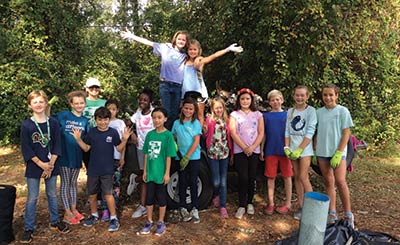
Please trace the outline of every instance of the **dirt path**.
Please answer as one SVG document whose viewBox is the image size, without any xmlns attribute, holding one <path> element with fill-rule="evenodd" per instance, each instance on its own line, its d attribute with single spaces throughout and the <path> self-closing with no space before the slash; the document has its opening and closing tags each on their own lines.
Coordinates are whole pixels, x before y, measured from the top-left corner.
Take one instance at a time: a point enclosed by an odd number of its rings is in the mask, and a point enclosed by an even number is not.
<svg viewBox="0 0 400 245">
<path fill-rule="evenodd" d="M 121 229 L 117 232 L 111 233 L 107 231 L 107 224 L 101 223 L 91 228 L 87 228 L 80 225 L 71 226 L 71 233 L 64 235 L 48 230 L 48 219 L 47 202 L 42 188 L 37 210 L 37 227 L 34 237 L 34 244 L 50 243 L 55 244 L 66 244 L 88 243 L 103 244 L 107 243 L 130 244 L 150 244 L 159 243 L 163 244 L 178 243 L 200 244 L 243 243 L 251 244 L 256 243 L 270 244 L 287 237 L 299 228 L 299 222 L 293 219 L 291 215 L 284 215 L 274 214 L 268 217 L 263 211 L 265 204 L 265 188 L 262 184 L 258 186 L 255 202 L 256 214 L 252 216 L 246 216 L 241 220 L 235 219 L 237 194 L 229 191 L 227 208 L 230 215 L 230 219 L 220 219 L 218 208 L 200 211 L 201 224 L 179 222 L 177 213 L 173 211 L 168 212 L 167 232 L 161 237 L 150 235 L 145 236 L 136 234 L 145 222 L 145 218 L 132 219 L 131 216 L 138 199 L 136 194 L 133 198 L 123 200 L 123 205 L 120 210 Z M 351 193 L 353 209 L 356 217 L 356 227 L 361 230 L 365 229 L 380 232 L 385 232 L 400 239 L 400 227 L 398 223 L 400 216 L 400 203 L 398 199 L 400 192 L 400 159 L 387 160 L 374 158 L 354 160 L 355 171 L 349 175 L 349 182 Z M 23 176 L 24 166 L 18 148 L 0 148 L 0 183 L 13 185 L 17 187 L 17 197 L 14 215 L 14 232 L 18 241 L 22 233 L 24 205 L 26 198 L 26 184 Z M 84 211 L 89 211 L 85 201 L 84 192 L 85 176 L 83 171 L 79 179 L 80 183 L 79 200 L 78 206 Z M 322 178 L 311 172 L 311 180 L 315 191 L 323 192 Z M 282 190 L 283 182 L 277 180 L 277 204 L 282 203 L 283 194 Z M 340 201 L 337 210 L 341 212 Z"/>
</svg>

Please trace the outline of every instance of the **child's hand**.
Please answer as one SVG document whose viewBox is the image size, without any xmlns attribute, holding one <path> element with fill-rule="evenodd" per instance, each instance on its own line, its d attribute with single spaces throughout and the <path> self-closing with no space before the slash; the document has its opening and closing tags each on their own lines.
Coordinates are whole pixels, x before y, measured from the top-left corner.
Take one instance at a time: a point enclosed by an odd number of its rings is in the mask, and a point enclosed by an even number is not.
<svg viewBox="0 0 400 245">
<path fill-rule="evenodd" d="M 121 31 L 121 32 L 120 34 L 123 39 L 127 39 L 129 40 L 133 39 L 134 35 L 132 32 L 130 32 L 126 27 L 125 31 Z"/>
<path fill-rule="evenodd" d="M 290 160 L 291 156 L 292 152 L 291 152 L 289 147 L 285 146 L 284 148 L 284 152 L 287 158 L 288 157 Z"/>
<path fill-rule="evenodd" d="M 124 158 L 121 157 L 119 160 L 119 167 L 122 171 L 123 165 L 124 167 L 125 162 Z"/>
<path fill-rule="evenodd" d="M 316 151 L 314 151 L 314 154 L 312 158 L 312 161 L 311 161 L 313 165 L 318 165 L 318 159 L 317 161 Z"/>
<path fill-rule="evenodd" d="M 73 127 L 72 130 L 73 131 L 69 133 L 77 140 L 79 140 L 81 137 L 81 133 L 82 135 L 81 129 L 77 127 Z"/>
<path fill-rule="evenodd" d="M 264 153 L 265 152 L 261 151 L 259 156 L 259 160 L 264 161 Z"/>
<path fill-rule="evenodd" d="M 228 47 L 227 48 L 228 51 L 231 51 L 237 53 L 243 52 L 243 48 L 242 47 L 237 45 L 237 43 L 233 43 L 235 44 L 232 44 Z"/>
<path fill-rule="evenodd" d="M 166 173 L 163 178 L 164 184 L 165 185 L 167 185 L 170 179 L 170 178 L 169 174 Z"/>
<path fill-rule="evenodd" d="M 180 161 L 180 170 L 183 171 L 185 169 L 189 162 L 189 157 L 185 155 L 185 157 L 184 155 Z"/>
<path fill-rule="evenodd" d="M 249 157 L 250 156 L 253 154 L 253 150 L 254 150 L 252 146 L 249 146 L 245 148 L 244 151 L 244 153 L 247 154 L 245 155 Z"/>
<path fill-rule="evenodd" d="M 331 159 L 330 162 L 331 167 L 335 169 L 336 168 L 340 165 L 342 158 L 342 152 L 338 150 L 337 150 Z"/>
<path fill-rule="evenodd" d="M 208 131 L 208 128 L 207 123 L 204 123 L 202 129 L 202 130 L 205 135 Z"/>
<path fill-rule="evenodd" d="M 146 183 L 146 171 L 144 171 L 142 177 L 143 182 Z"/>
<path fill-rule="evenodd" d="M 230 157 L 229 165 L 232 166 L 233 166 L 234 162 L 234 157 L 232 154 Z"/>
<path fill-rule="evenodd" d="M 295 149 L 291 154 L 290 157 L 292 160 L 297 160 L 301 155 L 303 151 L 303 150 L 304 149 L 299 148 Z"/>
<path fill-rule="evenodd" d="M 127 141 L 130 137 L 132 133 L 132 129 L 129 127 L 125 127 L 122 137 L 122 139 L 125 139 Z"/>
</svg>

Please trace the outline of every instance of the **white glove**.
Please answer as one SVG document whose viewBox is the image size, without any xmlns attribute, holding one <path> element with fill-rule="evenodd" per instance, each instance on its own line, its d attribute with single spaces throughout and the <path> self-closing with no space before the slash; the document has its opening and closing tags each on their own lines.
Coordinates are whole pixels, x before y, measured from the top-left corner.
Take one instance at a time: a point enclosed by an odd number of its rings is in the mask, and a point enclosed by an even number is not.
<svg viewBox="0 0 400 245">
<path fill-rule="evenodd" d="M 233 43 L 235 44 L 231 44 L 229 47 L 225 48 L 228 50 L 226 51 L 231 51 L 237 53 L 239 53 L 243 51 L 243 48 L 242 47 L 237 45 L 237 43 Z"/>
<path fill-rule="evenodd" d="M 134 36 L 134 34 L 128 30 L 124 31 L 121 31 L 120 34 L 123 39 L 125 39 L 132 40 Z"/>
</svg>

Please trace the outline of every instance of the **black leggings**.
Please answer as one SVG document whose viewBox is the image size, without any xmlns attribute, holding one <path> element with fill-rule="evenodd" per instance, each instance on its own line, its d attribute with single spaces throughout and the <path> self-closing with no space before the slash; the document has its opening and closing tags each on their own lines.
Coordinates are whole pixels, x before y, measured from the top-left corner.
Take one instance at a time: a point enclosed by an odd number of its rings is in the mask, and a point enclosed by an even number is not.
<svg viewBox="0 0 400 245">
<path fill-rule="evenodd" d="M 239 194 L 239 207 L 246 207 L 247 204 L 252 204 L 254 195 L 256 175 L 257 165 L 259 161 L 259 154 L 253 154 L 249 157 L 243 153 L 234 154 L 234 160 L 235 168 L 238 173 L 238 177 L 239 181 L 238 180 L 239 188 L 238 186 Z"/>
</svg>

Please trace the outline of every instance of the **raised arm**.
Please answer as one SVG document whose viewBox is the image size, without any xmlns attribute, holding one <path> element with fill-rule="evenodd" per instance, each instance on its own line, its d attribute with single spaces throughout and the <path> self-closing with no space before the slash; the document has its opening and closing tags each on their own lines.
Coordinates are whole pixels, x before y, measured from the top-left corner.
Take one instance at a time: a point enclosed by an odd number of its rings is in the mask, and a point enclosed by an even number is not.
<svg viewBox="0 0 400 245">
<path fill-rule="evenodd" d="M 123 39 L 127 39 L 129 41 L 133 40 L 134 41 L 153 47 L 154 44 L 155 43 L 147 39 L 137 36 L 128 30 L 124 31 L 120 31 L 122 32 L 120 34 Z"/>
<path fill-rule="evenodd" d="M 243 51 L 243 48 L 235 43 L 226 48 L 218 51 L 209 56 L 205 57 L 197 57 L 195 60 L 194 64 L 195 68 L 201 71 L 202 70 L 204 65 L 208 63 L 209 63 L 217 58 L 222 56 L 227 53 L 231 51 L 237 53 L 239 53 Z"/>
</svg>

